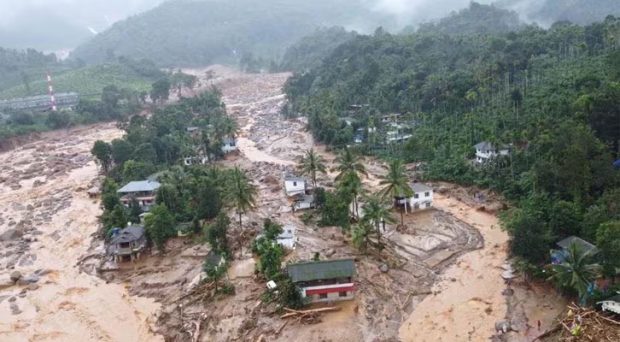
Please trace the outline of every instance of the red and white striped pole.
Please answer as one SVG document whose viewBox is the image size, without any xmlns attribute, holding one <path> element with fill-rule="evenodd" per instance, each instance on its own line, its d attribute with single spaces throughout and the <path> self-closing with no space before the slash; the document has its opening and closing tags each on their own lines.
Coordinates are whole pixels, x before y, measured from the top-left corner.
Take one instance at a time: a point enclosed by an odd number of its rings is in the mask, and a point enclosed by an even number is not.
<svg viewBox="0 0 620 342">
<path fill-rule="evenodd" d="M 56 101 L 53 89 L 52 80 L 51 76 L 49 72 L 47 72 L 47 77 L 49 96 L 50 96 L 51 110 L 55 112 L 57 109 Z"/>
</svg>

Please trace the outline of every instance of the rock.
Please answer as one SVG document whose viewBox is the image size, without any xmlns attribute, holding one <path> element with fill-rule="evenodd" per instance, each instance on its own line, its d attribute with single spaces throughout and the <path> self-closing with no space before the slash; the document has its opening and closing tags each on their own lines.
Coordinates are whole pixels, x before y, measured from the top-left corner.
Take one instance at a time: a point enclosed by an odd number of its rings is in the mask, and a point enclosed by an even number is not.
<svg viewBox="0 0 620 342">
<path fill-rule="evenodd" d="M 330 257 L 334 255 L 337 252 L 333 249 L 328 249 L 324 254 L 326 257 Z"/>
<path fill-rule="evenodd" d="M 43 276 L 48 274 L 52 272 L 52 270 L 48 269 L 39 269 L 35 271 L 35 274 L 39 276 Z"/>
<path fill-rule="evenodd" d="M 0 241 L 9 241 L 17 239 L 21 237 L 22 236 L 22 232 L 20 230 L 14 229 L 8 229 L 8 230 L 1 234 L 0 235 Z"/>
<path fill-rule="evenodd" d="M 7 300 L 10 302 L 14 302 L 18 299 L 14 296 L 11 297 Z"/>
<path fill-rule="evenodd" d="M 40 279 L 40 277 L 39 276 L 35 274 L 31 274 L 31 275 L 24 277 L 23 277 L 17 281 L 17 284 L 21 286 L 24 286 L 38 282 Z"/>
<path fill-rule="evenodd" d="M 38 289 L 39 287 L 39 285 L 34 283 L 32 283 L 28 285 L 27 288 L 30 291 L 34 291 Z"/>
<path fill-rule="evenodd" d="M 10 278 L 14 283 L 21 279 L 22 277 L 22 276 L 21 272 L 17 271 L 15 271 L 10 274 Z"/>
<path fill-rule="evenodd" d="M 4 280 L 0 280 L 0 290 L 2 290 L 8 288 L 9 288 L 15 285 L 15 281 L 14 281 L 11 279 L 2 279 Z"/>
<path fill-rule="evenodd" d="M 389 266 L 386 264 L 381 264 L 379 268 L 382 273 L 387 273 L 389 270 Z"/>
<path fill-rule="evenodd" d="M 510 296 L 514 295 L 514 290 L 510 288 L 507 288 L 502 291 L 502 295 L 506 296 Z"/>
<path fill-rule="evenodd" d="M 507 333 L 507 332 L 511 331 L 511 327 L 510 322 L 506 321 L 507 320 L 503 320 L 495 323 L 495 328 L 496 332 L 503 334 Z"/>
</svg>

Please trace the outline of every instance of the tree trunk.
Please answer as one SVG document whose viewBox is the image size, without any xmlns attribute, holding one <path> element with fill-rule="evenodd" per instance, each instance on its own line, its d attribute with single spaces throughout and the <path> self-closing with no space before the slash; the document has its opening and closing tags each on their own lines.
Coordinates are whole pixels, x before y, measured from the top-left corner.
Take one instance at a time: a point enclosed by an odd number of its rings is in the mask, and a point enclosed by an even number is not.
<svg viewBox="0 0 620 342">
<path fill-rule="evenodd" d="M 238 214 L 239 220 L 239 226 L 241 230 L 242 228 L 242 213 L 240 210 Z"/>
<path fill-rule="evenodd" d="M 377 233 L 377 237 L 378 245 L 381 245 L 381 237 L 380 226 L 378 220 L 375 221 L 375 226 Z"/>
</svg>

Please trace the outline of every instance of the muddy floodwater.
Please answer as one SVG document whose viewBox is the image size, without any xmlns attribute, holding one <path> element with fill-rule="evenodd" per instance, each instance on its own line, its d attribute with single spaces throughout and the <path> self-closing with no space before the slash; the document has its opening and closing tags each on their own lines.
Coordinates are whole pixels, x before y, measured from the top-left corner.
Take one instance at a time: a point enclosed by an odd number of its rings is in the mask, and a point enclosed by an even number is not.
<svg viewBox="0 0 620 342">
<path fill-rule="evenodd" d="M 72 130 L 55 132 L 37 141 L 0 154 L 0 246 L 0 341 L 151 341 L 164 340 L 150 333 L 150 325 L 159 306 L 151 299 L 129 296 L 123 285 L 109 284 L 95 276 L 81 273 L 76 265 L 91 244 L 92 235 L 98 228 L 97 221 L 101 211 L 98 201 L 89 199 L 86 191 L 97 177 L 97 168 L 89 153 L 94 141 L 99 139 L 109 141 L 122 135 L 113 124 L 100 124 Z M 21 277 L 14 286 L 9 278 L 21 273 Z"/>
</svg>

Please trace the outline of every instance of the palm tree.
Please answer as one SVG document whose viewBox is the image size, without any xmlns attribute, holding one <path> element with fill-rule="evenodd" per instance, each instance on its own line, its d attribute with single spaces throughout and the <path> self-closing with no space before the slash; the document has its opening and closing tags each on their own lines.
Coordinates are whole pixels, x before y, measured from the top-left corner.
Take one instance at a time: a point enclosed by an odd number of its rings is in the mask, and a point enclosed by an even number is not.
<svg viewBox="0 0 620 342">
<path fill-rule="evenodd" d="M 410 198 L 414 194 L 409 184 L 402 161 L 395 159 L 389 165 L 388 172 L 379 183 L 385 187 L 380 192 L 383 198 L 391 197 L 394 201 L 394 207 L 398 203 L 398 199 L 403 198 Z M 401 227 L 404 223 L 403 210 L 401 210 Z M 405 210 L 407 204 L 405 202 Z"/>
<path fill-rule="evenodd" d="M 339 191 L 343 191 L 351 197 L 347 196 L 346 197 L 350 198 L 353 205 L 353 211 L 356 218 L 359 218 L 359 211 L 358 198 L 361 194 L 363 192 L 363 188 L 361 180 L 357 174 L 352 172 L 348 172 L 340 180 L 338 184 Z"/>
<path fill-rule="evenodd" d="M 239 219 L 239 227 L 242 228 L 242 214 L 255 207 L 255 199 L 257 191 L 254 185 L 252 185 L 244 171 L 243 171 L 236 166 L 230 173 L 227 184 L 227 200 L 237 211 Z"/>
<path fill-rule="evenodd" d="M 578 294 L 581 301 L 584 302 L 588 294 L 588 287 L 600 272 L 600 266 L 595 263 L 590 263 L 593 254 L 591 250 L 586 250 L 581 246 L 573 242 L 567 247 L 564 261 L 559 264 L 551 265 L 552 274 L 551 279 L 554 279 L 560 287 L 575 290 Z"/>
<path fill-rule="evenodd" d="M 361 157 L 354 153 L 349 149 L 345 147 L 343 151 L 338 155 L 335 161 L 338 165 L 335 169 L 340 172 L 335 179 L 338 181 L 345 177 L 348 173 L 353 173 L 359 176 L 362 175 L 367 175 L 366 169 L 361 161 Z"/>
<path fill-rule="evenodd" d="M 365 253 L 369 244 L 369 239 L 372 229 L 371 224 L 365 221 L 362 221 L 353 229 L 352 234 L 352 241 L 353 245 L 361 251 Z"/>
<path fill-rule="evenodd" d="M 381 242 L 381 236 L 380 223 L 394 223 L 395 219 L 393 218 L 389 209 L 385 207 L 384 203 L 381 198 L 376 195 L 371 195 L 366 198 L 365 201 L 366 202 L 363 207 L 364 214 L 363 221 L 369 224 L 374 224 L 379 245 Z"/>
<path fill-rule="evenodd" d="M 319 155 L 312 149 L 307 150 L 304 157 L 300 158 L 298 165 L 298 168 L 303 174 L 311 177 L 313 182 L 313 187 L 316 188 L 317 180 L 317 172 L 326 173 L 326 169 L 323 157 Z"/>
</svg>

